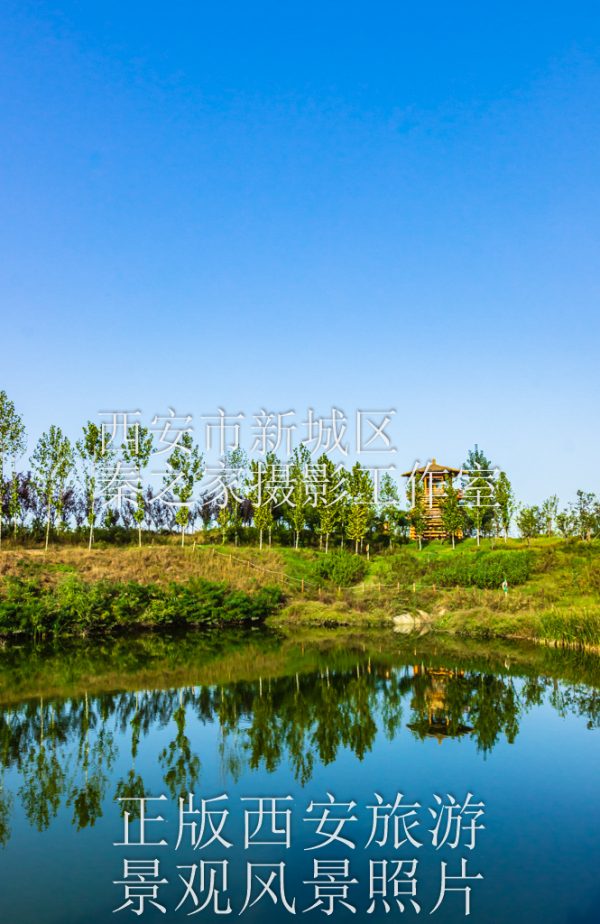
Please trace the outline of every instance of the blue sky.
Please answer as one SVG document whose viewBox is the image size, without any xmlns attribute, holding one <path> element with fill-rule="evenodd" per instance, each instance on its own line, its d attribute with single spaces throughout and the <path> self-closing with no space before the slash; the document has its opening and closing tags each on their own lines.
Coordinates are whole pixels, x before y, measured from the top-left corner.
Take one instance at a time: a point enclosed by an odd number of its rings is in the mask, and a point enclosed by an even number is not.
<svg viewBox="0 0 600 924">
<path fill-rule="evenodd" d="M 81 423 L 106 408 L 141 408 L 148 418 L 171 407 L 199 418 L 220 406 L 252 416 L 258 410 L 344 409 L 397 408 L 394 430 L 399 471 L 429 457 L 459 466 L 474 442 L 510 474 L 521 500 L 536 503 L 552 492 L 569 501 L 579 486 L 598 491 L 598 405 L 600 174 L 600 11 L 596 3 L 338 3 L 32 3 L 5 3 L 0 17 L 1 383 L 24 415 L 32 444 L 52 421 L 76 436 Z"/>
</svg>

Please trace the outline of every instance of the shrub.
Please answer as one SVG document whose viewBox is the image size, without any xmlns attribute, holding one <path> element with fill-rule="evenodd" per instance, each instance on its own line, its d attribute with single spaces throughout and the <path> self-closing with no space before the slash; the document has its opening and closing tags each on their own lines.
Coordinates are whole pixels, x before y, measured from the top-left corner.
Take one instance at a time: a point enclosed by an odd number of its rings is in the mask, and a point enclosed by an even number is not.
<svg viewBox="0 0 600 924">
<path fill-rule="evenodd" d="M 458 553 L 435 563 L 432 574 L 433 580 L 442 586 L 473 586 L 481 588 L 499 588 L 505 579 L 509 585 L 522 584 L 529 579 L 532 569 L 532 554 L 526 551 L 508 551 L 501 551 L 470 553 Z"/>
<path fill-rule="evenodd" d="M 338 586 L 348 586 L 361 580 L 365 575 L 367 568 L 366 562 L 357 555 L 341 550 L 336 550 L 324 556 L 314 564 L 314 573 L 317 578 L 322 578 L 331 581 Z"/>
<path fill-rule="evenodd" d="M 87 583 L 75 576 L 68 576 L 54 587 L 46 588 L 36 579 L 6 578 L 3 583 L 3 592 L 0 596 L 0 633 L 43 633 L 98 632 L 130 628 L 136 625 L 154 626 L 219 625 L 236 622 L 241 624 L 264 619 L 282 603 L 283 595 L 279 587 L 266 587 L 251 595 L 242 591 L 230 590 L 226 584 L 197 579 L 181 584 L 172 582 L 166 589 L 153 584 L 143 585 L 133 582 L 102 581 Z"/>
</svg>

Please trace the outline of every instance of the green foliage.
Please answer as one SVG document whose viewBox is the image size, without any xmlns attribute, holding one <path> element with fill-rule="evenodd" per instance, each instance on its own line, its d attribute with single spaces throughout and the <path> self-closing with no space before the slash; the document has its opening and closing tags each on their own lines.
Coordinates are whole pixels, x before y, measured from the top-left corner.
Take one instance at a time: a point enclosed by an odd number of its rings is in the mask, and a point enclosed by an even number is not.
<svg viewBox="0 0 600 924">
<path fill-rule="evenodd" d="M 197 446 L 194 446 L 191 434 L 185 431 L 168 459 L 171 472 L 165 475 L 164 480 L 166 487 L 170 488 L 179 501 L 179 507 L 175 518 L 182 531 L 182 546 L 184 542 L 185 529 L 189 521 L 190 512 L 189 503 L 192 497 L 195 484 L 201 479 L 204 470 L 203 463 L 203 457 Z"/>
<path fill-rule="evenodd" d="M 328 550 L 329 538 L 337 527 L 342 523 L 343 515 L 344 499 L 343 495 L 344 487 L 344 475 L 324 452 L 317 460 L 317 466 L 323 477 L 322 486 L 316 493 L 317 529 L 321 537 L 325 539 L 325 550 Z"/>
<path fill-rule="evenodd" d="M 113 450 L 105 445 L 101 427 L 89 420 L 86 425 L 82 428 L 83 438 L 76 442 L 75 446 L 81 467 L 81 479 L 83 483 L 86 518 L 89 529 L 89 548 L 92 548 L 97 512 L 96 507 L 97 499 L 98 473 L 106 475 L 106 471 L 114 456 Z"/>
<path fill-rule="evenodd" d="M 460 496 L 458 490 L 453 486 L 452 479 L 448 478 L 446 483 L 444 496 L 441 507 L 441 514 L 443 526 L 447 533 L 451 537 L 454 548 L 456 536 L 460 534 L 464 528 L 464 512 L 460 504 Z"/>
<path fill-rule="evenodd" d="M 10 520 L 16 525 L 18 514 L 18 501 L 17 482 L 15 468 L 15 459 L 24 452 L 26 443 L 25 428 L 21 418 L 16 411 L 14 404 L 8 397 L 5 391 L 0 391 L 0 548 L 2 541 L 2 526 L 3 510 L 2 495 L 4 488 L 4 466 L 6 461 L 10 459 L 12 468 L 11 485 L 8 502 Z"/>
<path fill-rule="evenodd" d="M 314 566 L 314 572 L 315 576 L 329 580 L 337 586 L 349 586 L 363 579 L 367 569 L 367 563 L 361 558 L 342 550 L 337 550 L 319 559 Z"/>
<path fill-rule="evenodd" d="M 121 447 L 125 462 L 134 467 L 137 476 L 136 501 L 133 516 L 138 528 L 138 543 L 141 548 L 141 528 L 145 513 L 145 508 L 143 490 L 142 473 L 148 464 L 153 449 L 153 438 L 148 429 L 136 422 L 128 428 L 125 442 Z"/>
<path fill-rule="evenodd" d="M 496 503 L 498 504 L 497 511 L 497 520 L 504 533 L 506 539 L 507 538 L 512 518 L 516 508 L 514 493 L 510 482 L 505 472 L 500 472 L 496 481 L 494 490 Z"/>
<path fill-rule="evenodd" d="M 346 536 L 355 542 L 355 548 L 357 552 L 359 543 L 366 535 L 374 512 L 373 503 L 374 491 L 372 479 L 370 473 L 357 461 L 346 478 L 346 489 L 348 497 L 348 510 L 346 526 Z"/>
<path fill-rule="evenodd" d="M 408 512 L 408 520 L 421 549 L 423 537 L 427 526 L 426 507 L 425 489 L 422 481 L 414 480 L 407 488 L 407 497 L 408 501 L 411 506 Z"/>
<path fill-rule="evenodd" d="M 276 475 L 278 464 L 275 454 L 268 452 L 264 463 L 260 460 L 251 462 L 250 475 L 247 485 L 247 494 L 252 506 L 254 524 L 259 533 L 259 543 L 261 550 L 263 546 L 263 536 L 265 531 L 271 531 L 274 523 L 273 504 L 277 494 Z"/>
<path fill-rule="evenodd" d="M 476 534 L 478 546 L 479 545 L 481 534 L 487 530 L 493 522 L 496 502 L 492 472 L 492 463 L 476 444 L 474 449 L 469 451 L 463 467 L 465 474 L 462 488 L 466 522 Z"/>
<path fill-rule="evenodd" d="M 436 583 L 442 586 L 451 586 L 489 588 L 499 588 L 505 579 L 510 586 L 525 583 L 531 575 L 533 561 L 531 554 L 526 551 L 503 551 L 460 553 L 434 563 L 433 576 Z"/>
<path fill-rule="evenodd" d="M 542 512 L 538 506 L 522 506 L 517 515 L 517 526 L 522 537 L 528 540 L 538 537 L 544 531 L 544 520 Z"/>
<path fill-rule="evenodd" d="M 54 516 L 58 521 L 60 526 L 64 527 L 63 519 L 64 497 L 68 478 L 73 466 L 73 455 L 70 441 L 63 433 L 60 427 L 53 425 L 40 437 L 32 457 L 36 489 L 46 508 L 46 549 L 48 545 L 50 526 Z"/>
<path fill-rule="evenodd" d="M 292 489 L 289 495 L 289 506 L 287 510 L 287 516 L 295 534 L 295 548 L 299 547 L 301 533 L 305 526 L 307 509 L 309 498 L 309 478 L 308 474 L 311 459 L 309 450 L 302 444 L 295 448 L 292 454 L 290 463 L 289 476 Z"/>
<path fill-rule="evenodd" d="M 164 624 L 175 627 L 232 623 L 241 624 L 261 620 L 272 613 L 282 602 L 283 596 L 279 587 L 265 587 L 251 595 L 228 587 L 225 583 L 216 583 L 197 578 L 185 583 L 171 582 L 167 587 L 133 582 L 113 582 L 104 580 L 89 584 L 75 576 L 69 576 L 49 590 L 38 579 L 5 578 L 3 584 L 4 593 L 0 597 L 0 634 L 74 634 L 84 632 L 90 634 L 121 630 L 136 626 L 152 627 Z"/>
</svg>

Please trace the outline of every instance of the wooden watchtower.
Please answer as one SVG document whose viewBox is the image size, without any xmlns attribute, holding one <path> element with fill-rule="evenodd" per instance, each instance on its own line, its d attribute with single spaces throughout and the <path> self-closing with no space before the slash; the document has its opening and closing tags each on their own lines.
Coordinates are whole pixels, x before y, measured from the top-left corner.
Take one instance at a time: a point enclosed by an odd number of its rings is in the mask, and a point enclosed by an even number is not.
<svg viewBox="0 0 600 924">
<path fill-rule="evenodd" d="M 425 540 L 444 539 L 448 536 L 442 522 L 442 505 L 448 479 L 454 480 L 460 474 L 461 470 L 450 466 L 439 465 L 434 457 L 430 462 L 425 465 L 403 473 L 403 477 L 415 479 L 417 483 L 421 483 L 424 490 L 425 512 L 427 523 L 423 537 Z M 410 531 L 410 539 L 417 538 L 412 525 Z"/>
</svg>

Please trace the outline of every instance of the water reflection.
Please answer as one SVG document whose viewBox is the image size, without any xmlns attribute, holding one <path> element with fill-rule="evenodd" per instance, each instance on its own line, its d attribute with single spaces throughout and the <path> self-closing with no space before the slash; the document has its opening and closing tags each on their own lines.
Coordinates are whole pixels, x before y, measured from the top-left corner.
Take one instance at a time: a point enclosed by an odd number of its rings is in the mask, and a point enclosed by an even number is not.
<svg viewBox="0 0 600 924">
<path fill-rule="evenodd" d="M 34 830 L 47 830 L 63 804 L 70 809 L 72 825 L 78 830 L 95 826 L 107 798 L 144 794 L 144 767 L 137 764 L 140 742 L 163 730 L 156 756 L 165 788 L 173 799 L 195 790 L 203 765 L 190 731 L 191 722 L 214 723 L 219 728 L 220 756 L 223 772 L 237 781 L 247 768 L 274 771 L 286 760 L 299 783 L 306 784 L 321 766 L 331 764 L 344 748 L 361 760 L 372 750 L 377 735 L 383 733 L 390 741 L 407 734 L 417 739 L 472 740 L 483 755 L 489 754 L 500 740 L 515 741 L 523 714 L 545 702 L 562 715 L 586 716 L 588 728 L 599 726 L 600 714 L 597 688 L 589 675 L 590 684 L 563 681 L 539 671 L 539 652 L 531 653 L 534 662 L 511 663 L 504 653 L 500 661 L 474 657 L 467 652 L 418 649 L 398 643 L 394 651 L 374 635 L 352 643 L 336 639 L 296 641 L 256 635 L 226 640 L 197 637 L 160 641 L 160 655 L 152 669 L 137 659 L 130 644 L 121 661 L 112 654 L 110 671 L 102 675 L 101 654 L 81 650 L 81 662 L 96 658 L 94 675 L 65 669 L 74 651 L 6 652 L 2 672 L 2 689 L 8 692 L 20 687 L 25 694 L 23 658 L 37 666 L 30 673 L 30 684 L 53 690 L 52 694 L 8 703 L 0 714 L 0 843 L 6 844 L 10 836 L 10 818 L 18 805 Z M 188 682 L 172 688 L 161 688 L 173 669 L 183 669 Z M 3 782 L 7 770 L 19 781 L 10 793 Z M 568 675 L 585 669 L 566 660 L 561 665 Z M 138 682 L 143 671 L 145 689 L 114 689 Z M 120 756 L 120 767 L 128 768 L 118 775 L 113 771 Z M 60 695 L 60 685 L 74 691 L 71 695 Z M 94 692 L 80 691 L 87 679 Z M 191 655 L 182 668 L 182 651 Z M 217 683 L 212 677 L 231 678 Z"/>
</svg>

